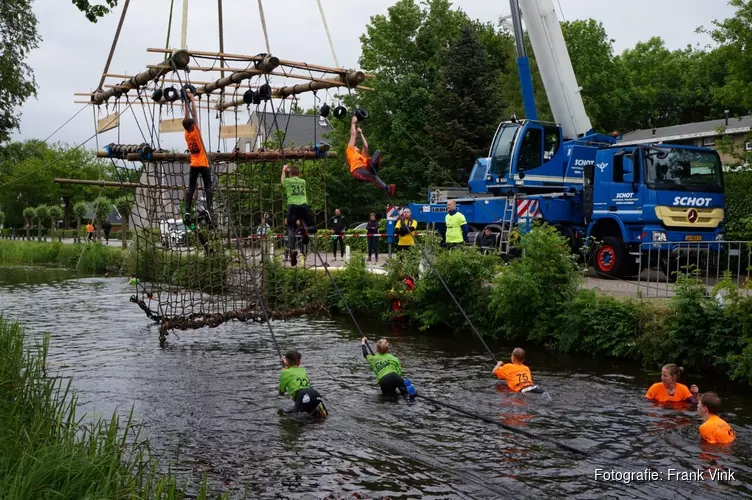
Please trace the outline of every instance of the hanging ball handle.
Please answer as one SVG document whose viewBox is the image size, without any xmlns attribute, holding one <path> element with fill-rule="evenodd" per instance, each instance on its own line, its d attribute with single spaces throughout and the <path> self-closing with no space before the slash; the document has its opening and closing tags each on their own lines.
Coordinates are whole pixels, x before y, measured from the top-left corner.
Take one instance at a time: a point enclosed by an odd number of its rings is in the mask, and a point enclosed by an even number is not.
<svg viewBox="0 0 752 500">
<path fill-rule="evenodd" d="M 197 91 L 196 92 L 196 87 L 191 84 L 186 84 L 182 86 L 180 97 L 184 100 L 188 100 L 187 92 L 188 93 L 189 92 L 194 95 L 196 95 Z"/>
<path fill-rule="evenodd" d="M 369 115 L 368 111 L 364 108 L 363 107 L 359 107 L 354 113 L 355 117 L 356 117 L 358 122 L 368 119 Z"/>
<path fill-rule="evenodd" d="M 339 105 L 334 109 L 333 114 L 335 118 L 340 119 L 344 119 L 347 115 L 347 108 L 341 105 Z"/>
<path fill-rule="evenodd" d="M 330 107 L 327 103 L 325 103 L 321 106 L 320 111 L 320 116 L 326 118 L 330 113 L 331 108 Z"/>
</svg>

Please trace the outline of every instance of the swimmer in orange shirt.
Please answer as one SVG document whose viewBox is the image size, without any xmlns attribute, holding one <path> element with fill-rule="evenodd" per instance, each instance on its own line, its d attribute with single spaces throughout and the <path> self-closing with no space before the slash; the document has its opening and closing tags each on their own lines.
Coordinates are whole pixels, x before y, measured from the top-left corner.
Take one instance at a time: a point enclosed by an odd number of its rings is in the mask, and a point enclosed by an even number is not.
<svg viewBox="0 0 752 500">
<path fill-rule="evenodd" d="M 720 409 L 721 400 L 717 394 L 713 392 L 707 392 L 701 396 L 698 406 L 698 413 L 704 422 L 699 429 L 700 434 L 703 440 L 711 444 L 730 444 L 735 440 L 736 436 L 734 430 L 721 418 L 717 414 Z"/>
<path fill-rule="evenodd" d="M 509 389 L 515 392 L 519 392 L 526 393 L 528 392 L 539 393 L 545 392 L 536 385 L 534 385 L 530 369 L 524 365 L 526 355 L 524 350 L 518 347 L 513 350 L 511 357 L 511 363 L 506 363 L 499 361 L 492 372 L 499 380 L 505 380 Z"/>
<path fill-rule="evenodd" d="M 697 386 L 693 385 L 688 389 L 686 385 L 676 382 L 683 372 L 683 368 L 672 363 L 664 366 L 661 372 L 661 382 L 653 384 L 644 396 L 648 399 L 663 403 L 664 402 L 678 402 L 687 401 L 696 404 L 699 391 Z"/>
</svg>

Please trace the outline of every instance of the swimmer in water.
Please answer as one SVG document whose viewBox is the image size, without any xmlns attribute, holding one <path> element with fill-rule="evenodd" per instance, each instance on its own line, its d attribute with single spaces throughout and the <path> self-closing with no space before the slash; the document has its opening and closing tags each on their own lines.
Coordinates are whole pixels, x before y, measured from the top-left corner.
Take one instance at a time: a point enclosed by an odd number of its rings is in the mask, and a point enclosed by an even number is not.
<svg viewBox="0 0 752 500">
<path fill-rule="evenodd" d="M 688 389 L 686 385 L 676 382 L 683 373 L 684 369 L 672 363 L 664 366 L 661 372 L 661 382 L 652 385 L 645 394 L 645 398 L 659 402 L 679 402 L 686 401 L 695 404 L 698 402 L 698 396 L 699 390 L 697 386 L 693 385 Z"/>
<path fill-rule="evenodd" d="M 702 394 L 698 403 L 698 414 L 705 421 L 698 429 L 703 440 L 711 444 L 730 444 L 735 440 L 736 436 L 734 431 L 718 414 L 720 409 L 721 401 L 717 394 L 712 391 Z"/>
<path fill-rule="evenodd" d="M 296 350 L 289 350 L 281 360 L 284 367 L 280 373 L 279 390 L 280 395 L 288 393 L 294 402 L 294 406 L 289 409 L 280 411 L 285 414 L 296 413 L 303 413 L 312 416 L 323 417 L 327 417 L 327 412 L 321 396 L 316 390 L 312 388 L 305 368 L 300 366 L 301 354 Z"/>
<path fill-rule="evenodd" d="M 543 393 L 543 390 L 534 384 L 530 369 L 524 365 L 526 354 L 524 349 L 517 347 L 512 351 L 511 358 L 511 363 L 506 363 L 499 361 L 491 373 L 501 380 L 505 380 L 508 388 L 513 391 L 525 393 L 529 392 L 536 393 Z"/>
</svg>

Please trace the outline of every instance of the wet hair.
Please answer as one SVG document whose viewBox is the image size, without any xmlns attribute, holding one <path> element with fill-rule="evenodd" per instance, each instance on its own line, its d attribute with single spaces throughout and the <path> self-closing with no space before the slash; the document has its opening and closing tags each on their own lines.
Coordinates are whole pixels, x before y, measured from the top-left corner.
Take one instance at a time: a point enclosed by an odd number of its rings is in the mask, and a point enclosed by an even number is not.
<svg viewBox="0 0 752 500">
<path fill-rule="evenodd" d="M 378 353 L 380 354 L 384 354 L 388 353 L 389 349 L 389 344 L 387 340 L 383 338 L 379 340 L 378 340 L 376 344 L 376 348 Z"/>
<path fill-rule="evenodd" d="M 524 349 L 517 347 L 512 351 L 512 355 L 519 361 L 524 363 L 526 356 Z"/>
<path fill-rule="evenodd" d="M 293 165 L 288 167 L 288 171 L 290 175 L 291 176 L 296 177 L 300 175 L 300 169 L 296 166 Z"/>
<path fill-rule="evenodd" d="M 285 359 L 287 360 L 289 365 L 296 366 L 300 364 L 301 356 L 300 352 L 296 350 L 289 350 L 285 355 Z"/>
<path fill-rule="evenodd" d="M 716 414 L 720 411 L 721 401 L 720 397 L 716 393 L 712 392 L 707 392 L 702 395 L 700 401 L 703 406 L 707 409 L 710 414 Z"/>
<path fill-rule="evenodd" d="M 182 124 L 185 130 L 190 131 L 192 130 L 195 124 L 195 120 L 191 118 L 187 117 L 185 117 L 182 122 Z"/>
<path fill-rule="evenodd" d="M 684 371 L 683 367 L 680 367 L 675 364 L 671 363 L 663 366 L 663 370 L 664 369 L 668 370 L 669 374 L 677 380 L 680 378 Z"/>
</svg>

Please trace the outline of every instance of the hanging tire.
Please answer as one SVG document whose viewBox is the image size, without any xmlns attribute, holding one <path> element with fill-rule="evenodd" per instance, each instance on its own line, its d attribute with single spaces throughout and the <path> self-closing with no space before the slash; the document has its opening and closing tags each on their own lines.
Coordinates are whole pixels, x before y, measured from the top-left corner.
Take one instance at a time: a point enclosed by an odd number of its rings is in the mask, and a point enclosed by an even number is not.
<svg viewBox="0 0 752 500">
<path fill-rule="evenodd" d="M 595 252 L 594 261 L 595 270 L 598 275 L 605 277 L 623 278 L 629 271 L 630 267 L 628 262 L 629 254 L 623 241 L 620 237 L 604 237 L 602 242 Z"/>
</svg>

